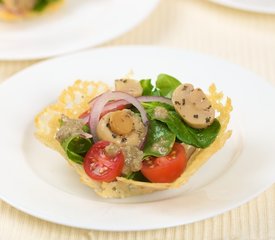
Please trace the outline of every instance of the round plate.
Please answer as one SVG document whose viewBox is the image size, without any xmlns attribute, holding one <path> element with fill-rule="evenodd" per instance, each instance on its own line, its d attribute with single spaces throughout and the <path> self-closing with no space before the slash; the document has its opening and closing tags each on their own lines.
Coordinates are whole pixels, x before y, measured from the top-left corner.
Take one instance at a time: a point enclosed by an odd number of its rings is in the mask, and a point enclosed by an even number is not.
<svg viewBox="0 0 275 240">
<path fill-rule="evenodd" d="M 0 60 L 19 60 L 45 58 L 71 52 L 89 47 L 95 46 L 110 40 L 128 31 L 139 23 L 149 15 L 157 5 L 159 0 L 89 0 L 83 0 L 79 1 L 71 0 L 65 0 L 64 5 L 60 7 L 57 11 L 22 21 L 12 22 L 6 22 L 0 21 Z"/>
<path fill-rule="evenodd" d="M 117 47 L 98 49 L 69 56 L 54 59 L 37 64 L 15 75 L 0 86 L 0 107 L 1 111 L 0 126 L 1 165 L 0 172 L 0 195 L 3 200 L 26 213 L 57 223 L 83 228 L 103 230 L 116 230 L 120 231 L 154 229 L 189 223 L 211 217 L 233 208 L 249 200 L 264 190 L 274 182 L 274 173 L 275 163 L 273 154 L 275 129 L 272 125 L 275 120 L 275 107 L 274 88 L 266 82 L 237 66 L 215 58 L 186 51 L 151 47 Z M 146 78 L 155 79 L 159 73 L 166 73 L 174 76 L 184 82 L 190 82 L 206 90 L 212 82 L 226 95 L 231 97 L 234 108 L 230 125 L 233 135 L 223 148 L 208 161 L 190 180 L 187 184 L 176 190 L 169 190 L 141 196 L 113 200 L 103 199 L 94 194 L 93 190 L 80 183 L 78 176 L 62 157 L 36 140 L 34 136 L 34 117 L 43 108 L 56 100 L 61 91 L 77 79 L 90 80 L 100 80 L 112 84 L 113 80 L 125 75 L 132 69 L 137 79 Z"/>
<path fill-rule="evenodd" d="M 211 1 L 225 6 L 242 10 L 254 12 L 271 14 L 275 14 L 275 4 L 274 0 L 209 0 Z"/>
</svg>

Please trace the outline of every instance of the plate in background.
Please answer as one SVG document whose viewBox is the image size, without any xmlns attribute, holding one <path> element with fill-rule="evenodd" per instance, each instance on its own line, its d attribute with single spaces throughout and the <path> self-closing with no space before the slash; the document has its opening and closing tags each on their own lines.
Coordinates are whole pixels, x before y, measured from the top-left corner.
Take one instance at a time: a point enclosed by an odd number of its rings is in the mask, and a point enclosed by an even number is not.
<svg viewBox="0 0 275 240">
<path fill-rule="evenodd" d="M 275 14 L 275 1 L 273 0 L 210 0 L 210 1 L 229 7 L 242 10 L 254 12 L 271 14 Z"/>
<path fill-rule="evenodd" d="M 6 22 L 0 21 L 0 60 L 14 60 L 37 59 L 55 56 L 98 45 L 110 40 L 128 31 L 134 27 L 148 16 L 158 4 L 159 0 L 89 0 L 83 0 L 79 1 L 73 0 L 65 0 L 64 5 L 55 12 L 43 15 L 26 20 L 15 22 Z"/>
</svg>

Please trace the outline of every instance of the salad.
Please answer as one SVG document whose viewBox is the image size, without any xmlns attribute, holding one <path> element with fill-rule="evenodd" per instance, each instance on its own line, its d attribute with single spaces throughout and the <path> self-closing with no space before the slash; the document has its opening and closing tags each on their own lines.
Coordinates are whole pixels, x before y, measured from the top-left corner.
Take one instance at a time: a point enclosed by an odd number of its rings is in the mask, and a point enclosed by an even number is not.
<svg viewBox="0 0 275 240">
<path fill-rule="evenodd" d="M 131 76 L 115 80 L 113 91 L 104 83 L 87 82 L 78 80 L 61 94 L 57 103 L 46 108 L 35 118 L 36 128 L 36 136 L 44 143 L 62 154 L 80 175 L 83 182 L 94 189 L 96 193 L 103 197 L 125 197 L 178 187 L 187 181 L 192 174 L 213 154 L 222 147 L 230 136 L 232 132 L 227 130 L 227 126 L 232 108 L 229 97 L 223 105 L 223 94 L 217 92 L 214 85 L 210 86 L 209 95 L 204 94 L 203 90 L 188 83 L 183 83 L 168 74 L 159 74 L 153 86 L 151 79 L 134 80 Z"/>
<path fill-rule="evenodd" d="M 0 19 L 7 20 L 15 20 L 24 18 L 29 16 L 38 14 L 50 9 L 56 8 L 63 0 L 0 0 Z"/>
</svg>

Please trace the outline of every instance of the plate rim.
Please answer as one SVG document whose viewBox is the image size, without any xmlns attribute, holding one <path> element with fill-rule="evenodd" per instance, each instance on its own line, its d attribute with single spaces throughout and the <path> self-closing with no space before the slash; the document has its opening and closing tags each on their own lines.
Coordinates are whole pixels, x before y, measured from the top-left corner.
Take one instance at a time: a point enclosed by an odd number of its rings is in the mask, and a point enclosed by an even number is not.
<svg viewBox="0 0 275 240">
<path fill-rule="evenodd" d="M 94 51 L 105 51 L 111 49 L 124 49 L 141 48 L 145 49 L 151 48 L 163 50 L 170 50 L 175 51 L 173 50 L 179 51 L 179 49 L 173 48 L 161 47 L 155 46 L 133 45 L 125 45 L 127 46 L 108 47 L 93 49 L 88 51 L 76 53 L 68 56 L 63 56 L 36 63 L 17 73 L 5 81 L 0 85 L 1 90 L 3 85 L 8 84 L 12 81 L 16 81 L 16 78 L 21 74 L 32 70 L 32 68 L 42 64 L 42 66 L 46 63 L 50 63 L 56 60 L 61 62 L 63 58 L 73 57 L 72 58 L 87 54 L 93 54 Z M 74 225 L 42 217 L 31 212 L 26 211 L 26 209 L 15 206 L 11 203 L 1 194 L 1 197 L 4 201 L 18 209 L 28 214 L 50 222 L 54 222 L 55 223 L 72 227 L 76 227 L 85 229 L 89 229 L 109 231 L 140 231 L 147 230 L 164 228 L 164 226 L 154 227 L 149 227 L 125 229 L 110 229 L 102 228 L 96 227 L 98 228 L 92 228 L 89 226 L 83 226 Z M 272 185 L 272 183 L 252 195 L 248 198 L 247 198 L 242 201 L 230 206 L 230 207 L 223 209 L 223 211 L 214 212 L 213 215 L 209 214 L 205 217 L 194 221 L 186 222 L 183 224 L 188 224 L 194 222 L 203 220 L 223 213 L 243 204 L 244 203 L 249 201 L 260 193 L 262 192 Z M 224 63 L 236 66 L 243 71 L 245 71 L 251 74 L 251 73 L 258 78 L 259 78 L 257 75 L 235 64 L 216 57 L 212 56 L 208 54 L 204 54 L 193 51 L 181 49 L 181 54 L 186 52 L 193 53 L 197 55 L 209 58 L 213 58 Z M 166 224 L 165 227 L 170 227 L 174 226 L 183 225 L 181 223 L 177 225 L 173 224 L 169 225 Z M 270 82 L 264 81 L 266 84 Z"/>
<path fill-rule="evenodd" d="M 181 224 L 182 223 L 175 224 L 171 223 L 169 226 L 169 224 L 165 224 L 165 226 L 160 226 L 136 228 L 121 229 L 111 228 L 98 227 L 94 228 L 89 226 L 85 226 L 82 224 L 74 224 L 74 225 L 61 221 L 54 221 L 49 217 L 41 217 L 41 215 L 34 213 L 33 213 L 29 210 L 23 207 L 19 207 L 11 203 L 4 198 L 2 198 L 2 200 L 0 195 L 0 200 L 4 201 L 7 204 L 22 212 L 22 213 L 46 222 L 63 226 L 76 228 L 86 230 L 91 230 L 110 232 L 122 232 L 120 231 L 127 232 L 135 231 L 139 232 L 144 231 L 157 230 L 167 228 L 182 226 L 189 224 L 194 224 L 194 223 L 202 221 L 219 216 L 226 213 L 226 212 L 231 211 L 249 202 L 254 199 L 262 193 L 266 191 L 275 184 L 275 183 L 271 183 L 271 184 L 260 190 L 253 195 L 243 201 L 224 209 L 224 210 L 208 215 L 197 220 L 186 221 L 185 223 Z"/>
</svg>

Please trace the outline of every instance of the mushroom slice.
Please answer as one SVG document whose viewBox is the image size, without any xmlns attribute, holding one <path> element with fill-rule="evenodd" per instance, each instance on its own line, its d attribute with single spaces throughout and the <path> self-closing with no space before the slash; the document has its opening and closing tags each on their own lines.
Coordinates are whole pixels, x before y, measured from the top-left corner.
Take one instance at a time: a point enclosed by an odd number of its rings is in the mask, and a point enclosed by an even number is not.
<svg viewBox="0 0 275 240">
<path fill-rule="evenodd" d="M 111 112 L 103 116 L 100 120 L 97 126 L 97 135 L 100 140 L 104 140 L 120 145 L 124 145 L 139 146 L 144 141 L 146 132 L 145 127 L 141 120 L 140 116 L 131 111 L 127 109 Z"/>
<path fill-rule="evenodd" d="M 36 0 L 3 0 L 3 2 L 6 8 L 11 11 L 21 13 L 32 9 L 34 6 L 36 2 Z"/>
<path fill-rule="evenodd" d="M 174 106 L 176 110 L 187 124 L 194 128 L 199 128 L 197 129 L 205 128 L 211 125 L 215 118 L 215 112 L 210 102 L 207 98 L 203 91 L 199 88 L 194 89 L 193 85 L 189 84 L 183 84 L 178 86 L 173 93 L 172 97 L 172 101 Z"/>
<path fill-rule="evenodd" d="M 138 81 L 131 79 L 117 79 L 119 80 L 115 80 L 115 90 L 117 91 L 121 91 L 129 94 L 135 97 L 143 96 L 142 95 L 143 89 L 139 81 Z"/>
</svg>

